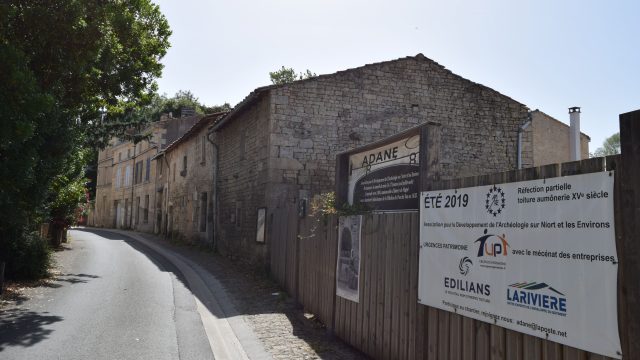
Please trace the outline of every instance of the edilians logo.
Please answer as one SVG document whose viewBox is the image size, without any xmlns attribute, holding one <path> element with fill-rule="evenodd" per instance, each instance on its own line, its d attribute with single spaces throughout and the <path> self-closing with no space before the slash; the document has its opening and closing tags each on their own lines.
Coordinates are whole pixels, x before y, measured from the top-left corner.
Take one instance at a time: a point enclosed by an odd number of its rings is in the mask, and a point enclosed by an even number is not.
<svg viewBox="0 0 640 360">
<path fill-rule="evenodd" d="M 507 289 L 507 303 L 511 305 L 562 316 L 566 316 L 567 312 L 567 300 L 564 294 L 545 283 L 531 282 L 523 282 L 509 285 Z"/>
<path fill-rule="evenodd" d="M 462 275 L 466 275 L 469 273 L 470 269 L 473 264 L 472 260 L 465 256 L 460 261 L 459 266 L 459 270 Z"/>
<path fill-rule="evenodd" d="M 477 257 L 480 258 L 479 262 L 481 267 L 503 269 L 507 266 L 505 261 L 508 254 L 508 248 L 510 247 L 505 234 L 499 235 L 493 234 L 489 234 L 486 228 L 483 235 L 473 242 L 478 245 Z"/>
<path fill-rule="evenodd" d="M 444 277 L 444 283 L 445 293 L 456 296 L 466 298 L 473 299 L 478 301 L 489 302 L 489 299 L 483 298 L 491 296 L 491 286 L 489 284 L 450 277 Z"/>
</svg>

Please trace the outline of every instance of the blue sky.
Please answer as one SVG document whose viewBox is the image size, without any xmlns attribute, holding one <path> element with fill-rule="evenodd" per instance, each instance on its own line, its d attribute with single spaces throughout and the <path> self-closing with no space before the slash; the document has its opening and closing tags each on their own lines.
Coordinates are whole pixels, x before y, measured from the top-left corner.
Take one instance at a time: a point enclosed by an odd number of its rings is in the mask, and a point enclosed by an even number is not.
<svg viewBox="0 0 640 360">
<path fill-rule="evenodd" d="M 421 53 L 459 75 L 492 88 L 534 109 L 538 109 L 568 124 L 568 107 L 582 106 L 582 131 L 591 136 L 590 151 L 602 145 L 605 138 L 618 131 L 618 114 L 640 109 L 640 0 L 531 1 L 499 0 L 473 1 L 449 0 L 445 1 L 311 0 L 238 0 L 230 1 L 208 0 L 156 0 L 172 27 L 171 47 L 163 61 L 165 65 L 163 77 L 159 81 L 160 91 L 172 95 L 179 90 L 190 90 L 203 102 L 210 105 L 228 102 L 233 106 L 257 87 L 269 84 L 269 72 L 285 66 L 301 71 L 308 69 L 318 74 L 330 73 L 367 64 Z"/>
</svg>

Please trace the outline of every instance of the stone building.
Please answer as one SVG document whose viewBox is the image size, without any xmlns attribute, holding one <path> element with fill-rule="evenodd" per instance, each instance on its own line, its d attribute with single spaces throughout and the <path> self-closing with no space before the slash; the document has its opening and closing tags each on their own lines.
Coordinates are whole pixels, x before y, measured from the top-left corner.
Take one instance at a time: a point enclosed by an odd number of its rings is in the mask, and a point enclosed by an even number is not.
<svg viewBox="0 0 640 360">
<path fill-rule="evenodd" d="M 441 172 L 446 178 L 497 172 L 516 168 L 518 128 L 528 120 L 528 110 L 526 106 L 487 87 L 462 78 L 422 55 L 417 56 L 388 61 L 281 85 L 261 87 L 253 91 L 227 115 L 210 128 L 211 137 L 219 149 L 219 176 L 214 179 L 219 195 L 215 222 L 219 223 L 215 239 L 218 249 L 224 254 L 241 258 L 256 265 L 266 265 L 268 246 L 255 242 L 257 208 L 266 207 L 268 219 L 275 209 L 296 204 L 299 199 L 334 190 L 335 158 L 337 153 L 381 139 L 426 122 L 441 123 Z"/>
<path fill-rule="evenodd" d="M 150 232 L 154 230 L 156 217 L 154 205 L 156 193 L 155 184 L 155 162 L 150 161 L 157 153 L 179 137 L 201 118 L 201 115 L 183 116 L 175 118 L 168 116 L 163 116 L 161 120 L 150 124 L 144 132 L 151 133 L 151 139 L 135 144 L 114 138 L 110 146 L 99 152 L 96 191 L 96 199 L 93 213 L 90 217 L 90 226 L 133 229 Z"/>
<path fill-rule="evenodd" d="M 207 137 L 208 128 L 225 113 L 218 113 L 205 116 L 196 123 L 182 136 L 170 144 L 154 158 L 156 173 L 156 184 L 157 196 L 156 200 L 157 218 L 155 232 L 159 232 L 173 238 L 177 238 L 193 243 L 209 243 L 212 238 L 213 225 L 212 223 L 213 203 L 211 199 L 213 178 L 212 145 Z"/>
<path fill-rule="evenodd" d="M 570 152 L 570 127 L 566 124 L 556 119 L 537 109 L 530 112 L 530 117 L 531 123 L 524 131 L 522 136 L 523 148 L 522 156 L 523 162 L 523 167 L 538 166 L 571 161 Z M 581 132 L 580 137 L 581 148 L 580 151 L 582 160 L 589 158 L 589 147 L 590 137 Z"/>
<path fill-rule="evenodd" d="M 496 91 L 461 77 L 422 55 L 368 65 L 285 84 L 257 88 L 229 112 L 210 115 L 181 123 L 171 122 L 157 124 L 153 141 L 135 150 L 136 158 L 130 157 L 134 150 L 131 144 L 116 143 L 100 154 L 96 226 L 129 227 L 145 231 L 160 233 L 192 242 L 210 243 L 224 255 L 239 259 L 256 267 L 268 266 L 270 226 L 278 210 L 297 206 L 301 199 L 310 200 L 314 195 L 335 190 L 335 160 L 337 154 L 393 135 L 427 122 L 440 124 L 440 149 L 439 164 L 441 176 L 449 178 L 486 174 L 568 160 L 568 126 L 538 111 L 529 112 L 526 106 Z M 265 243 L 256 241 L 258 209 L 266 208 L 267 230 Z M 583 156 L 588 154 L 588 137 L 582 134 Z"/>
</svg>

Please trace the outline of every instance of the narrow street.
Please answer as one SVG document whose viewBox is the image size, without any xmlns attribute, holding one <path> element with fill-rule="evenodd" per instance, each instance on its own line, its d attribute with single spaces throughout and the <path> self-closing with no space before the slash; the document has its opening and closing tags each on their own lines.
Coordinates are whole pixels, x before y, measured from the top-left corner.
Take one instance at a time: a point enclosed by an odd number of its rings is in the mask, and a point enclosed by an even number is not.
<svg viewBox="0 0 640 360">
<path fill-rule="evenodd" d="M 149 249 L 113 233 L 96 231 L 95 233 L 74 230 L 69 232 L 72 249 L 57 254 L 58 269 L 62 272 L 50 286 L 34 289 L 32 297 L 14 308 L 4 309 L 0 313 L 0 359 L 213 359 L 213 354 L 193 295 L 179 276 L 174 266 Z"/>
<path fill-rule="evenodd" d="M 62 251 L 55 252 L 57 276 L 43 286 L 31 288 L 14 305 L 0 309 L 0 359 L 260 359 L 359 359 L 367 357 L 327 333 L 322 325 L 307 319 L 303 309 L 281 291 L 276 284 L 264 276 L 254 274 L 222 257 L 190 247 L 171 244 L 152 235 L 126 231 L 91 229 L 69 230 L 69 242 Z"/>
</svg>

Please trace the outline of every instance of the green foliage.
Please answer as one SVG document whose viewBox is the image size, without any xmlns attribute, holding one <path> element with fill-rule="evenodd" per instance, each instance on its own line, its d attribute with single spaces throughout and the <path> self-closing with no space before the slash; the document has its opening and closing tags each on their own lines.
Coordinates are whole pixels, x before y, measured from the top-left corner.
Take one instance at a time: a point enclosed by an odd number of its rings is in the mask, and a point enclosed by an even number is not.
<svg viewBox="0 0 640 360">
<path fill-rule="evenodd" d="M 161 75 L 161 58 L 166 54 L 170 32 L 168 24 L 158 7 L 149 0 L 123 1 L 84 0 L 32 1 L 7 0 L 0 3 L 0 164 L 0 260 L 12 261 L 23 254 L 37 255 L 32 249 L 31 231 L 43 220 L 50 218 L 56 207 L 74 201 L 79 189 L 75 154 L 85 147 L 104 146 L 112 136 L 122 134 L 141 118 L 133 116 L 139 107 L 150 103 L 157 87 L 154 80 Z M 26 255 L 20 261 L 32 261 Z M 100 116 L 106 111 L 109 117 Z"/>
<path fill-rule="evenodd" d="M 287 68 L 283 66 L 281 69 L 273 72 L 269 72 L 269 74 L 272 84 L 277 85 L 288 83 L 298 80 L 302 80 L 317 76 L 316 74 L 307 69 L 304 73 L 300 73 L 296 75 L 296 71 L 292 68 Z"/>
<path fill-rule="evenodd" d="M 620 144 L 620 133 L 618 132 L 609 137 L 603 142 L 603 146 L 595 150 L 591 157 L 600 157 L 612 155 L 620 154 L 621 149 Z"/>
<path fill-rule="evenodd" d="M 78 149 L 68 158 L 61 173 L 54 177 L 50 187 L 49 196 L 49 201 L 47 205 L 49 219 L 63 220 L 70 224 L 75 223 L 75 213 L 76 209 L 86 203 L 86 199 L 85 194 L 86 190 L 85 185 L 88 179 L 85 178 L 85 170 L 89 161 L 93 159 L 94 152 L 89 149 Z"/>
<path fill-rule="evenodd" d="M 314 197 L 311 201 L 311 215 L 315 217 L 321 216 L 336 215 L 343 216 L 363 214 L 371 211 L 370 207 L 360 204 L 354 204 L 352 205 L 347 203 L 339 204 L 336 203 L 336 197 L 335 192 L 329 192 L 314 196 Z"/>
<path fill-rule="evenodd" d="M 224 111 L 229 111 L 232 107 L 227 103 L 222 105 L 209 107 L 201 103 L 195 95 L 190 91 L 179 90 L 173 97 L 168 97 L 165 95 L 158 95 L 154 96 L 152 103 L 143 109 L 144 113 L 144 117 L 151 121 L 155 121 L 159 120 L 162 114 L 172 113 L 175 116 L 179 116 L 183 109 L 187 108 L 192 109 L 198 114 L 206 114 Z"/>
<path fill-rule="evenodd" d="M 10 252 L 13 256 L 6 260 L 5 277 L 18 280 L 35 280 L 46 276 L 51 259 L 51 252 L 47 242 L 45 239 L 40 238 L 38 234 L 34 232 L 26 233 L 21 236 L 21 241 L 14 241 L 5 245 L 9 245 L 4 249 L 0 243 L 0 250 Z"/>
</svg>

